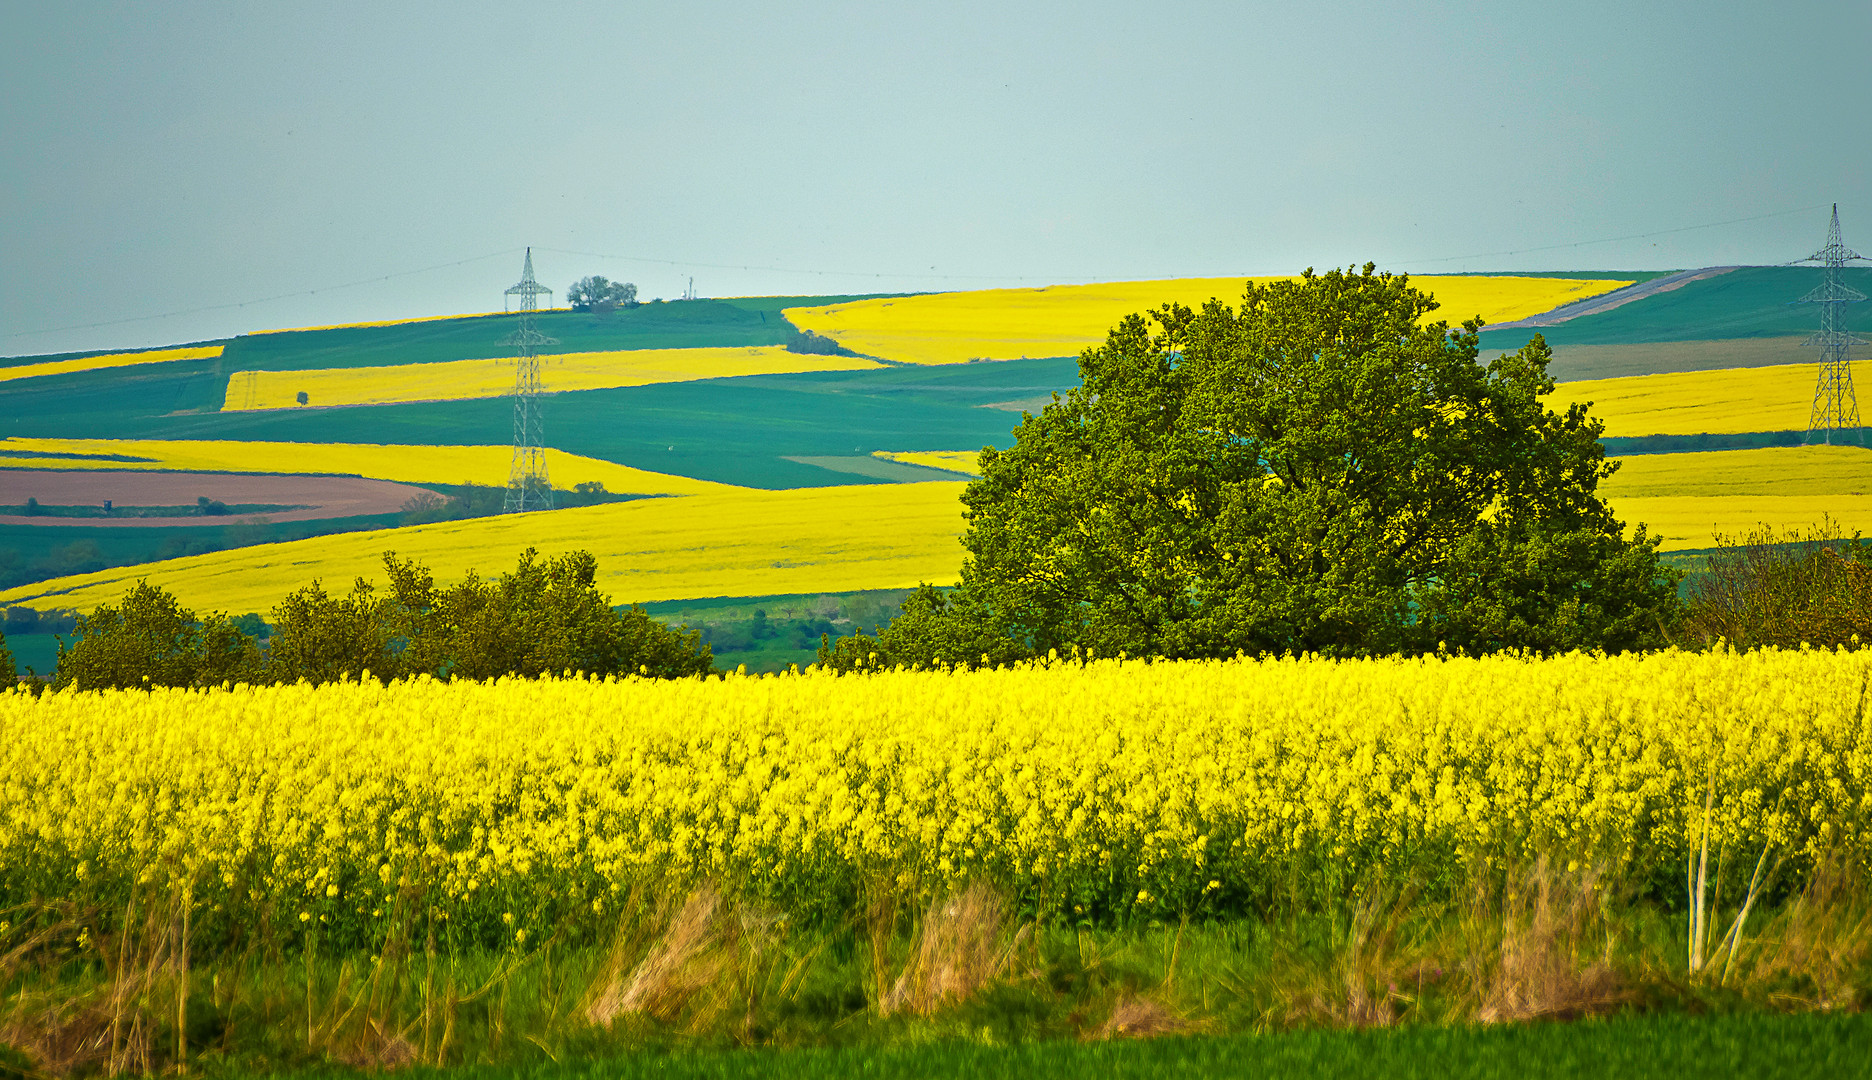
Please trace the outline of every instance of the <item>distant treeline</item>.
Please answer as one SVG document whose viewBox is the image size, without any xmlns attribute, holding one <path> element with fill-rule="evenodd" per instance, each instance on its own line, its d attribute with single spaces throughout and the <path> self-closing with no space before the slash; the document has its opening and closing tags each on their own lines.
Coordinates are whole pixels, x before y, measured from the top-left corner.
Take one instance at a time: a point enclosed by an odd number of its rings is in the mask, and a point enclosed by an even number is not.
<svg viewBox="0 0 1872 1080">
<path fill-rule="evenodd" d="M 1657 435 L 1599 438 L 1608 456 L 1643 454 L 1657 454 L 1799 446 L 1805 443 L 1806 433 L 1794 431 L 1723 433 L 1703 433 L 1687 435 Z"/>
<path fill-rule="evenodd" d="M 287 595 L 264 622 L 258 615 L 198 617 L 163 588 L 139 581 L 118 605 L 102 605 L 72 621 L 70 643 L 61 640 L 52 688 L 208 687 L 230 682 L 260 684 L 416 677 L 484 679 L 508 675 L 535 677 L 552 674 L 637 675 L 667 678 L 706 674 L 714 667 L 711 651 L 692 630 L 666 628 L 637 607 L 613 609 L 595 587 L 596 559 L 582 550 L 544 559 L 529 547 L 513 572 L 488 581 L 471 572 L 461 583 L 439 588 L 422 564 L 385 553 L 388 588 L 381 590 L 360 576 L 347 595 L 330 595 L 317 579 Z M 0 635 L 0 677 L 15 678 L 14 663 Z"/>
<path fill-rule="evenodd" d="M 492 516 L 504 512 L 509 489 L 505 486 L 471 484 L 461 485 L 432 485 L 441 489 L 441 493 L 425 491 L 405 501 L 398 522 L 405 526 Z M 608 492 L 601 481 L 578 482 L 571 490 L 552 490 L 551 499 L 554 508 L 581 507 L 635 499 L 641 496 Z"/>
<path fill-rule="evenodd" d="M 834 339 L 809 331 L 795 331 L 785 344 L 786 351 L 802 354 L 821 355 L 857 356 L 860 354 L 842 346 Z"/>
</svg>

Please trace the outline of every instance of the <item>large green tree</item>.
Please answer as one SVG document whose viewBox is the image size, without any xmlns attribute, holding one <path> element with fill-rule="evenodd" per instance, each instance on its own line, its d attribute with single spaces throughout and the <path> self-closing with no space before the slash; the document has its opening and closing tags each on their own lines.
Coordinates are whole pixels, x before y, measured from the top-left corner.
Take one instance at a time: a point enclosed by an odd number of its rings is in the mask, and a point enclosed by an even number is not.
<svg viewBox="0 0 1872 1080">
<path fill-rule="evenodd" d="M 939 606 L 926 597 L 912 619 L 844 649 L 841 667 L 874 650 L 882 663 L 980 662 L 983 642 L 1005 640 L 1034 653 L 1079 647 L 1100 653 L 1189 657 L 1312 651 L 1339 656 L 1439 650 L 1638 648 L 1656 645 L 1677 611 L 1675 580 L 1641 526 L 1630 539 L 1595 489 L 1618 465 L 1607 460 L 1584 406 L 1547 410 L 1549 348 L 1538 335 L 1519 351 L 1480 362 L 1477 319 L 1456 328 L 1424 318 L 1438 306 L 1404 277 L 1366 268 L 1248 287 L 1238 308 L 1213 300 L 1198 311 L 1176 305 L 1127 319 L 1081 358 L 1082 385 L 1020 423 L 1013 448 L 982 453 L 981 476 L 965 492 L 967 553 L 961 589 Z"/>
</svg>

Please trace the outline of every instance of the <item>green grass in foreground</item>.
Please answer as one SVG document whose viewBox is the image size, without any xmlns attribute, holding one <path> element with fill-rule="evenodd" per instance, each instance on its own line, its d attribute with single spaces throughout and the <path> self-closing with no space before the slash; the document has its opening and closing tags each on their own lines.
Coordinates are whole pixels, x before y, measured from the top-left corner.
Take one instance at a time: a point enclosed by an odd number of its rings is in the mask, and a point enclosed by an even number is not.
<svg viewBox="0 0 1872 1080">
<path fill-rule="evenodd" d="M 1085 1043 L 1032 1043 L 1008 1046 L 950 1042 L 918 1046 L 646 1053 L 625 1057 L 513 1067 L 470 1067 L 412 1070 L 411 1077 L 444 1076 L 457 1080 L 513 1076 L 537 1080 L 631 1080 L 642 1078 L 709 1078 L 715 1080 L 966 1077 L 1041 1080 L 1048 1078 L 1270 1077 L 1301 1078 L 1381 1077 L 1385 1080 L 1577 1077 L 1750 1078 L 1842 1078 L 1872 1075 L 1872 1019 L 1858 1015 L 1737 1014 L 1721 1016 L 1651 1015 L 1600 1021 L 1497 1027 L 1427 1027 L 1358 1031 L 1308 1030 L 1288 1033 Z M 341 1070 L 285 1074 L 300 1077 L 350 1075 Z"/>
</svg>

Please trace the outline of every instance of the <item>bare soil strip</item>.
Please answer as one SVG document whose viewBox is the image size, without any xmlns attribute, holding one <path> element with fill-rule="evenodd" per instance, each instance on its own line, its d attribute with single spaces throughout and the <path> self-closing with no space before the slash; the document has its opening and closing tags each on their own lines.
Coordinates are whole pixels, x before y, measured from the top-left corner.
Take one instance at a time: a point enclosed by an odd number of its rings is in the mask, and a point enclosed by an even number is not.
<svg viewBox="0 0 1872 1080">
<path fill-rule="evenodd" d="M 120 507 L 174 506 L 192 503 L 201 497 L 227 504 L 285 504 L 304 508 L 274 513 L 152 518 L 82 518 L 47 516 L 0 516 L 0 524 L 130 528 L 173 527 L 183 525 L 223 525 L 311 520 L 398 512 L 409 499 L 427 490 L 411 485 L 363 478 L 292 475 L 85 470 L 25 470 L 0 468 L 0 505 L 21 505 L 30 497 L 47 506 L 101 505 L 107 500 Z"/>
<path fill-rule="evenodd" d="M 1678 289 L 1695 281 L 1717 276 L 1742 268 L 1738 266 L 1720 266 L 1681 271 L 1556 308 L 1546 312 L 1521 319 L 1489 326 L 1490 330 L 1555 326 L 1583 316 L 1600 314 L 1644 298 Z"/>
</svg>

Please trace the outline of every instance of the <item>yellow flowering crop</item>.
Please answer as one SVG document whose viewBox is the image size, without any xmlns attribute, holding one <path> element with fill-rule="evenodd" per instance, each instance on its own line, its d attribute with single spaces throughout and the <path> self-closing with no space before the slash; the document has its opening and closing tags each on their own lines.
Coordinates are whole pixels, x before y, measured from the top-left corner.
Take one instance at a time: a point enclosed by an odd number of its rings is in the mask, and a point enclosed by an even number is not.
<svg viewBox="0 0 1872 1080">
<path fill-rule="evenodd" d="M 1817 373 L 1816 364 L 1789 364 L 1763 367 L 1726 369 L 1562 382 L 1547 402 L 1549 408 L 1562 412 L 1572 402 L 1591 402 L 1589 414 L 1605 421 L 1607 437 L 1805 430 L 1809 420 Z"/>
<path fill-rule="evenodd" d="M 283 911 L 339 915 L 381 909 L 401 884 L 445 914 L 586 911 L 647 876 L 712 877 L 734 888 L 812 899 L 882 874 L 934 885 L 983 875 L 1049 903 L 1148 901 L 1187 911 L 1217 883 L 1233 895 L 1317 884 L 1345 888 L 1375 873 L 1428 883 L 1482 860 L 1513 861 L 1541 851 L 1680 881 L 1711 790 L 1710 852 L 1744 867 L 1765 847 L 1801 866 L 1826 848 L 1862 861 L 1872 852 L 1872 724 L 1863 705 L 1872 654 L 1806 651 L 1434 660 L 1043 663 L 1005 670 L 687 680 L 433 682 L 0 696 L 0 888 L 15 898 L 99 895 L 130 880 L 188 879 L 199 905 L 252 897 Z"/>
<path fill-rule="evenodd" d="M 874 451 L 873 456 L 892 461 L 972 475 L 978 475 L 977 461 L 980 451 L 934 451 L 904 452 Z"/>
<path fill-rule="evenodd" d="M 783 315 L 798 328 L 830 337 L 856 352 L 895 361 L 928 364 L 959 363 L 974 359 L 1075 356 L 1086 347 L 1103 343 L 1109 330 L 1124 317 L 1175 302 L 1196 308 L 1213 297 L 1238 305 L 1248 278 L 1181 279 L 975 291 L 867 300 L 822 307 L 790 308 Z M 1623 281 L 1512 277 L 1431 276 L 1411 278 L 1413 285 L 1434 295 L 1443 307 L 1431 317 L 1457 324 L 1477 314 L 1492 323 L 1510 321 L 1631 284 Z M 1261 283 L 1285 279 L 1254 278 Z"/>
<path fill-rule="evenodd" d="M 309 405 L 338 406 L 495 397 L 512 394 L 515 376 L 513 357 L 383 366 L 292 371 L 239 371 L 230 376 L 223 407 L 227 411 L 298 408 L 297 394 L 307 393 Z M 540 356 L 542 387 L 549 392 L 602 389 L 753 375 L 870 369 L 882 366 L 871 360 L 838 356 L 813 356 L 789 351 L 779 346 L 628 350 L 559 354 Z"/>
<path fill-rule="evenodd" d="M 471 568 L 487 575 L 504 570 L 516 552 L 533 545 L 547 554 L 582 548 L 597 556 L 600 588 L 616 603 L 914 587 L 923 581 L 946 585 L 958 580 L 962 558 L 961 481 L 764 491 L 720 486 L 716 492 L 531 514 L 517 514 L 362 533 L 348 533 L 227 551 L 50 580 L 0 592 L 0 605 L 90 608 L 118 601 L 139 577 L 168 589 L 190 608 L 238 613 L 267 611 L 292 590 L 318 577 L 329 587 L 345 588 L 359 574 L 382 582 L 381 554 L 388 549 L 423 562 L 442 584 L 458 580 Z"/>
<path fill-rule="evenodd" d="M 456 446 L 319 443 L 18 438 L 0 440 L 0 448 L 14 453 L 4 460 L 11 469 L 90 469 L 351 475 L 409 483 L 506 485 L 513 451 L 509 446 Z M 658 495 L 695 494 L 741 490 L 735 486 L 637 469 L 547 448 L 548 474 L 555 485 L 567 489 L 581 482 L 597 481 L 614 493 Z"/>
<path fill-rule="evenodd" d="M 1872 533 L 1872 452 L 1854 446 L 1812 446 L 1630 456 L 1621 458 L 1621 469 L 1601 485 L 1600 492 L 1623 522 L 1645 522 L 1651 535 L 1664 537 L 1664 550 L 1711 548 L 1714 534 L 1743 535 L 1762 525 L 1806 530 L 1829 516 L 1846 529 Z"/>
<path fill-rule="evenodd" d="M 223 353 L 223 345 L 212 345 L 131 352 L 58 360 L 0 368 L 0 382 L 42 376 L 136 365 L 217 358 Z"/>
</svg>

